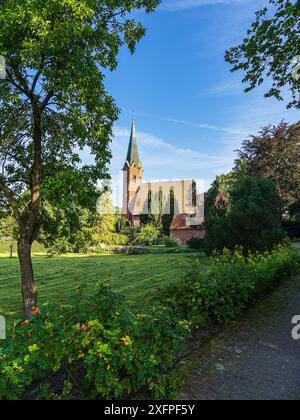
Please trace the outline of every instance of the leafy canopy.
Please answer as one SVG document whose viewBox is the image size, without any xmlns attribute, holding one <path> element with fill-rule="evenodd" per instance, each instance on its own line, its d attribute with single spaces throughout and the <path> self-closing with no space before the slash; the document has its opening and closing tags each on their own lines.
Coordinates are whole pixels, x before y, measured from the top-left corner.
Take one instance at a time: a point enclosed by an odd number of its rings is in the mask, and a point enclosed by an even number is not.
<svg viewBox="0 0 300 420">
<path fill-rule="evenodd" d="M 240 159 L 245 162 L 247 172 L 252 175 L 266 178 L 271 180 L 275 183 L 278 192 L 285 203 L 291 204 L 300 199 L 300 123 L 290 125 L 282 121 L 278 126 L 270 126 L 263 128 L 259 134 L 251 137 L 243 142 L 242 149 L 238 151 Z"/>
<path fill-rule="evenodd" d="M 266 7 L 256 13 L 256 19 L 247 32 L 247 36 L 241 45 L 232 48 L 227 51 L 225 57 L 226 61 L 232 65 L 232 71 L 243 71 L 245 75 L 242 82 L 248 85 L 245 90 L 247 92 L 262 84 L 266 78 L 272 78 L 272 84 L 265 94 L 266 97 L 274 97 L 280 100 L 284 100 L 285 91 L 289 90 L 291 97 L 287 107 L 300 108 L 300 65 L 300 0 L 269 0 L 269 7 Z"/>
<path fill-rule="evenodd" d="M 116 69 L 118 50 L 126 44 L 133 53 L 136 45 L 146 30 L 130 16 L 132 11 L 142 8 L 151 13 L 157 6 L 160 0 L 0 0 L 0 53 L 6 60 L 7 80 L 0 80 L 0 162 L 2 170 L 0 176 L 0 203 L 2 207 L 11 205 L 15 216 L 22 225 L 27 216 L 32 196 L 33 175 L 37 167 L 41 166 L 41 187 L 42 205 L 46 200 L 56 207 L 66 209 L 75 203 L 85 206 L 96 202 L 95 185 L 97 179 L 105 175 L 110 157 L 109 143 L 112 133 L 112 126 L 118 115 L 118 110 L 112 97 L 106 92 L 104 84 L 104 71 Z M 84 149 L 93 156 L 94 162 L 88 165 L 80 162 L 79 151 Z M 40 136 L 42 140 L 40 148 L 34 139 Z"/>
</svg>

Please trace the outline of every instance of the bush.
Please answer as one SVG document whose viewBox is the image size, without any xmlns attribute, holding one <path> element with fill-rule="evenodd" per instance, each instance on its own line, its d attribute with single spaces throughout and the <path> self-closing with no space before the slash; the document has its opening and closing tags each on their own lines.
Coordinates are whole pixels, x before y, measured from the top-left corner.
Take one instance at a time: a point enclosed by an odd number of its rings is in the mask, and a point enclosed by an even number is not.
<svg viewBox="0 0 300 420">
<path fill-rule="evenodd" d="M 142 227 L 136 237 L 135 242 L 136 244 L 147 245 L 152 245 L 156 243 L 160 235 L 160 230 L 152 225 L 147 225 Z"/>
<path fill-rule="evenodd" d="M 178 244 L 176 240 L 170 237 L 166 236 L 164 236 L 162 241 L 165 246 L 169 248 L 178 247 Z"/>
<path fill-rule="evenodd" d="M 283 221 L 283 228 L 289 237 L 289 238 L 294 239 L 300 238 L 300 220 L 287 220 Z"/>
<path fill-rule="evenodd" d="M 204 249 L 204 239 L 202 238 L 197 237 L 193 237 L 187 241 L 187 244 L 189 248 L 194 250 L 199 251 Z"/>
<path fill-rule="evenodd" d="M 178 390 L 177 376 L 169 370 L 173 367 L 174 352 L 179 350 L 188 327 L 172 317 L 169 310 L 161 306 L 154 306 L 144 313 L 140 314 L 129 309 L 122 297 L 112 292 L 108 285 L 99 285 L 96 295 L 91 299 L 85 298 L 80 287 L 72 304 L 64 308 L 45 306 L 27 322 L 16 321 L 11 327 L 9 343 L 0 349 L 0 399 L 20 399 L 26 390 L 36 389 L 36 384 L 41 383 L 40 389 L 44 389 L 55 374 L 62 384 L 60 390 L 54 395 L 50 388 L 47 398 L 62 398 L 74 392 L 84 398 L 94 398 L 98 397 L 108 399 L 126 397 L 141 390 L 148 390 L 154 398 L 175 398 Z M 31 398 L 39 398 L 39 395 L 31 395 Z"/>
<path fill-rule="evenodd" d="M 242 249 L 238 248 L 233 254 L 226 249 L 219 255 L 214 256 L 208 269 L 204 271 L 198 260 L 187 275 L 180 281 L 162 289 L 157 298 L 161 302 L 172 309 L 175 316 L 183 320 L 191 321 L 193 325 L 203 327 L 211 323 L 228 324 L 236 319 L 245 309 L 249 305 L 254 302 L 256 298 L 283 280 L 289 278 L 299 265 L 299 257 L 296 249 L 289 245 L 279 246 L 270 253 L 265 253 L 250 255 L 246 258 Z"/>
<path fill-rule="evenodd" d="M 128 244 L 129 240 L 127 236 L 125 234 L 121 234 L 113 232 L 105 232 L 103 233 L 97 237 L 97 244 L 99 244 L 103 243 L 108 246 L 123 245 L 124 245 Z"/>
<path fill-rule="evenodd" d="M 224 208 L 208 208 L 206 214 L 206 236 L 204 240 L 205 250 L 209 256 L 216 250 L 222 251 L 225 247 L 233 251 L 237 245 L 242 246 L 245 252 L 270 251 L 284 239 L 285 235 L 281 227 L 281 200 L 272 181 L 266 179 L 254 177 L 246 175 L 241 175 L 230 187 L 228 191 L 229 201 Z"/>
</svg>

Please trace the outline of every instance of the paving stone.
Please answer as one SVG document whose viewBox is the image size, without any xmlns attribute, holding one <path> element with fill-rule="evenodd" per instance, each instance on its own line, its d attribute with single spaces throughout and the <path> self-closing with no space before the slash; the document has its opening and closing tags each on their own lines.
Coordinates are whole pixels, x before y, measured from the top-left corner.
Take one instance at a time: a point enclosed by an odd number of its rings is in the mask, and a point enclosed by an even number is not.
<svg viewBox="0 0 300 420">
<path fill-rule="evenodd" d="M 293 316 L 300 314 L 300 275 L 280 286 L 271 294 L 261 301 L 233 326 L 227 329 L 212 340 L 211 345 L 199 350 L 197 354 L 193 354 L 180 371 L 185 381 L 185 385 L 178 399 L 214 400 L 300 400 L 300 341 L 293 340 L 291 336 L 292 325 L 291 321 Z"/>
</svg>

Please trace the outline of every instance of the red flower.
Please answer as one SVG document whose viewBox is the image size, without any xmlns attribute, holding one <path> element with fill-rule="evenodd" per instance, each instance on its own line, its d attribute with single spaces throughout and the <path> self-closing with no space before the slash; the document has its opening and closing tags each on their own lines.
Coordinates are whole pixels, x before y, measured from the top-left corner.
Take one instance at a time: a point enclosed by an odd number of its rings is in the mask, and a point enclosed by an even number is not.
<svg viewBox="0 0 300 420">
<path fill-rule="evenodd" d="M 29 322 L 28 321 L 24 321 L 20 324 L 23 326 L 25 326 L 29 324 Z"/>
<path fill-rule="evenodd" d="M 34 315 L 38 314 L 39 310 L 38 307 L 33 307 L 32 310 L 32 314 Z"/>
<path fill-rule="evenodd" d="M 94 310 L 95 308 L 96 310 L 97 306 L 96 304 L 92 304 L 91 306 Z"/>
</svg>

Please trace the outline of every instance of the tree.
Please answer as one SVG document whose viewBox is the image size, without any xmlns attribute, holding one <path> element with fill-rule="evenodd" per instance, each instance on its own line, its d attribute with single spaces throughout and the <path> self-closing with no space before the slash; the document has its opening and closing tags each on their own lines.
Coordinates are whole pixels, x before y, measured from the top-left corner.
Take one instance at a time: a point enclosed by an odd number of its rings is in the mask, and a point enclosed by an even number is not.
<svg viewBox="0 0 300 420">
<path fill-rule="evenodd" d="M 176 206 L 178 207 L 174 192 L 174 188 L 171 188 L 167 197 L 163 197 L 163 192 L 161 188 L 154 196 L 150 190 L 148 197 L 148 214 L 141 214 L 141 225 L 148 225 L 150 224 L 163 231 L 164 235 L 169 235 L 170 226 L 172 222 L 174 215 Z M 152 202 L 156 203 L 155 207 L 158 211 L 157 214 L 152 214 L 151 211 Z"/>
<path fill-rule="evenodd" d="M 290 125 L 282 121 L 278 126 L 269 126 L 262 129 L 259 135 L 251 137 L 243 142 L 242 149 L 238 151 L 240 159 L 245 162 L 246 169 L 249 174 L 269 179 L 275 183 L 280 196 L 285 203 L 289 205 L 300 199 L 300 123 Z"/>
<path fill-rule="evenodd" d="M 206 236 L 204 242 L 206 252 L 210 254 L 215 250 L 221 250 L 225 247 L 233 251 L 237 245 L 243 247 L 245 252 L 252 251 L 250 252 L 270 250 L 284 238 L 284 234 L 281 228 L 281 200 L 272 181 L 243 174 L 234 181 L 228 190 L 228 195 L 229 199 L 226 208 L 219 212 L 211 212 L 206 215 Z"/>
<path fill-rule="evenodd" d="M 3 237 L 7 240 L 8 239 L 10 240 L 9 253 L 11 259 L 13 256 L 14 244 L 16 239 L 18 236 L 18 227 L 15 221 L 15 220 L 11 214 L 4 215 L 0 213 L 0 241 L 2 236 Z"/>
<path fill-rule="evenodd" d="M 112 126 L 119 113 L 114 102 L 104 89 L 104 69 L 114 70 L 117 65 L 117 55 L 121 46 L 126 44 L 133 54 L 136 44 L 146 32 L 141 24 L 134 21 L 128 14 L 135 9 L 144 9 L 150 13 L 159 4 L 159 0 L 48 0 L 0 0 L 0 53 L 6 60 L 6 80 L 0 80 L 0 162 L 1 166 L 0 185 L 0 202 L 2 206 L 10 207 L 19 226 L 18 253 L 21 270 L 22 292 L 25 318 L 29 318 L 33 307 L 37 305 L 37 293 L 31 259 L 31 246 L 40 229 L 40 214 L 45 202 L 64 209 L 76 204 L 84 207 L 96 202 L 96 181 L 105 175 L 110 156 L 109 143 L 112 133 Z M 87 147 L 94 158 L 94 164 L 82 165 L 77 151 Z"/>
<path fill-rule="evenodd" d="M 263 83 L 265 79 L 271 77 L 273 81 L 271 86 L 265 94 L 266 97 L 274 97 L 279 100 L 283 100 L 285 90 L 286 86 L 292 95 L 288 107 L 300 108 L 300 98 L 299 94 L 300 90 L 300 39 L 299 35 L 300 31 L 300 0 L 269 0 L 269 7 L 266 7 L 256 13 L 256 19 L 247 32 L 247 36 L 241 45 L 232 48 L 226 51 L 225 58 L 232 66 L 232 72 L 240 70 L 246 73 L 242 82 L 248 85 L 245 90 L 247 93 Z"/>
<path fill-rule="evenodd" d="M 93 242 L 92 240 L 93 226 L 95 215 L 95 211 L 85 207 L 83 208 L 75 203 L 67 209 L 63 209 L 59 207 L 50 206 L 49 203 L 44 203 L 41 210 L 39 234 L 37 236 L 37 241 L 43 243 L 44 246 L 49 256 L 70 252 L 78 253 L 81 252 L 86 252 Z"/>
</svg>

